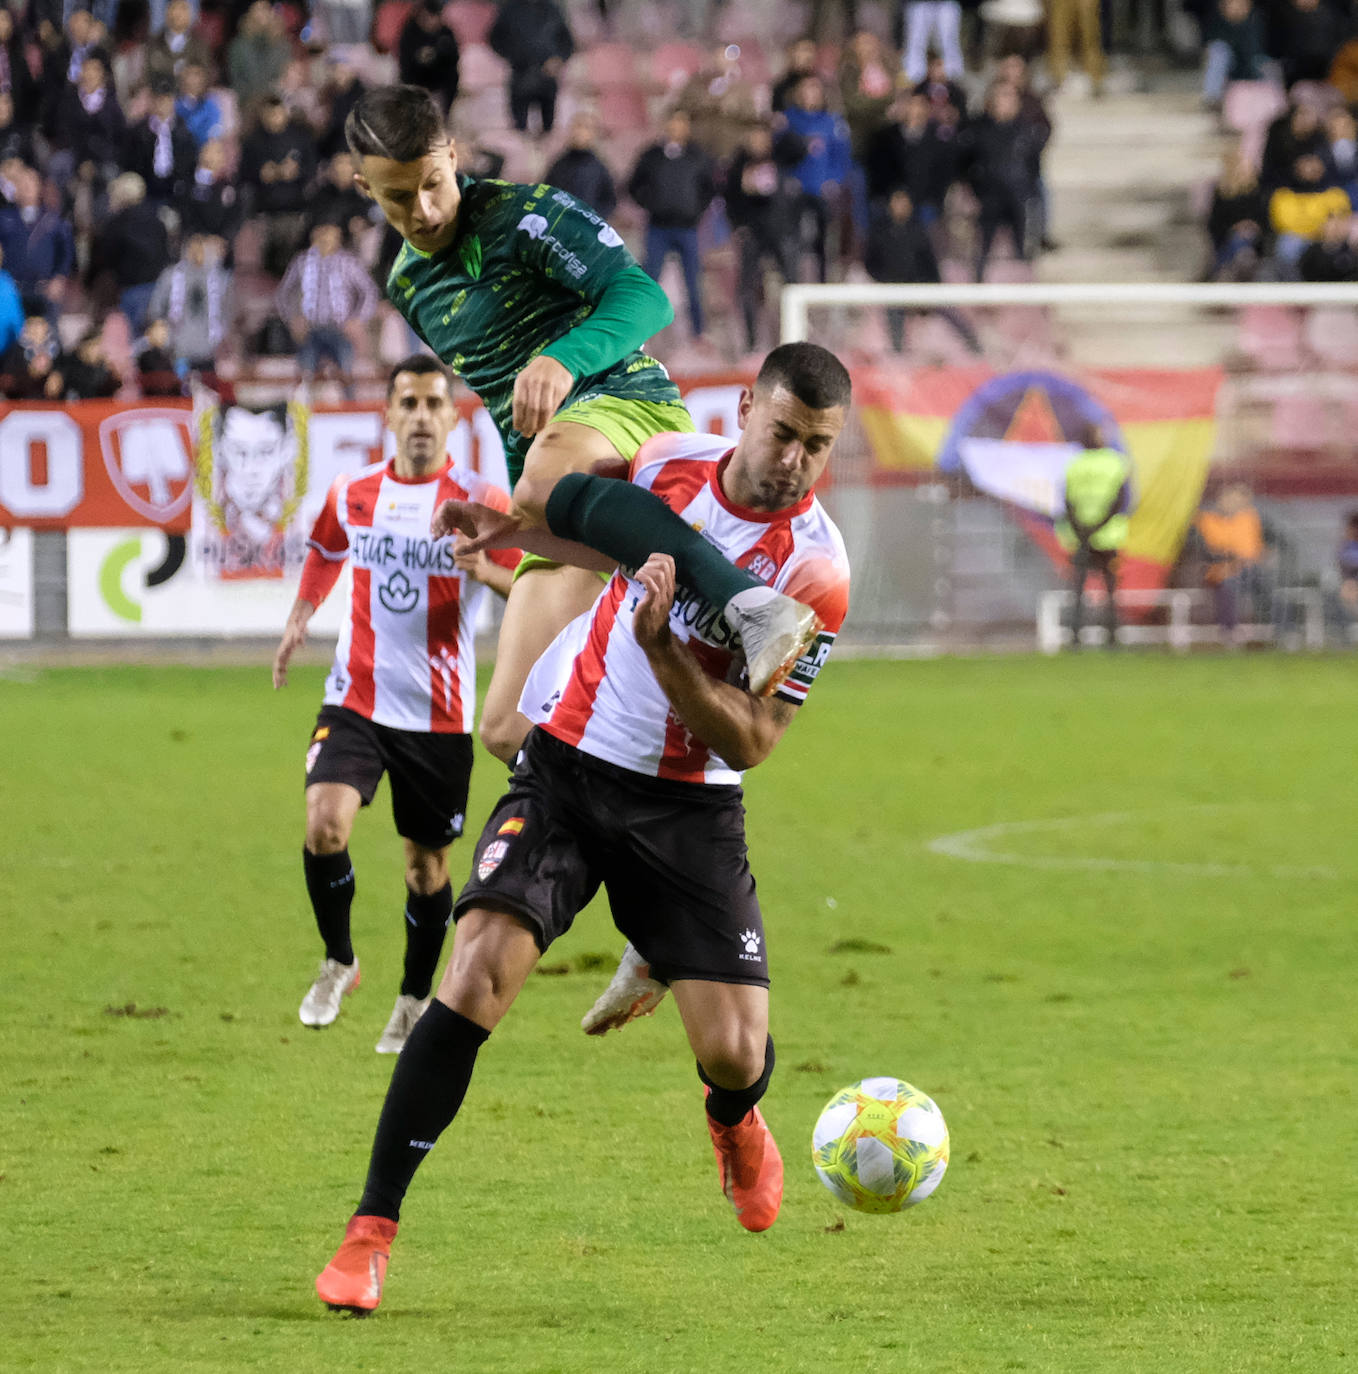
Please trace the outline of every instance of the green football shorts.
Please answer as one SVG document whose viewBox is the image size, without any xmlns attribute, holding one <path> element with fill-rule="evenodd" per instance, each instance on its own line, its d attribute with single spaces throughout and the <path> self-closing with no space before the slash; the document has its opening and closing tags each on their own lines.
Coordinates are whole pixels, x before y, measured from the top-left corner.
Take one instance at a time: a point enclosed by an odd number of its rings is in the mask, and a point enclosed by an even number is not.
<svg viewBox="0 0 1358 1374">
<path fill-rule="evenodd" d="M 601 432 L 630 463 L 643 443 L 656 434 L 668 432 L 695 433 L 695 426 L 686 408 L 680 402 L 656 402 L 599 395 L 572 405 L 557 413 L 553 418 L 589 426 Z M 557 567 L 555 562 L 540 555 L 525 554 L 513 575 L 515 581 L 529 572 Z M 606 582 L 609 575 L 601 574 Z"/>
</svg>

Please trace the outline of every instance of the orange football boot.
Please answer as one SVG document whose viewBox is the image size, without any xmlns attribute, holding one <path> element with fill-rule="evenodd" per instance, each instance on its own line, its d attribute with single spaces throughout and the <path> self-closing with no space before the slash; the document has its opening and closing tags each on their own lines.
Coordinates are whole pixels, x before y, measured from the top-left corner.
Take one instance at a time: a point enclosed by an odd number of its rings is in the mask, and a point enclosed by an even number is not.
<svg viewBox="0 0 1358 1374">
<path fill-rule="evenodd" d="M 344 1240 L 333 1258 L 316 1279 L 316 1290 L 319 1296 L 332 1310 L 347 1311 L 364 1317 L 375 1310 L 380 1302 L 391 1245 L 398 1228 L 397 1223 L 386 1218 L 369 1215 L 355 1215 L 347 1224 Z"/>
<path fill-rule="evenodd" d="M 757 1106 L 735 1126 L 725 1126 L 706 1116 L 719 1167 L 723 1192 L 731 1203 L 742 1227 L 752 1232 L 766 1231 L 777 1218 L 783 1195 L 784 1169 L 778 1146 Z"/>
</svg>

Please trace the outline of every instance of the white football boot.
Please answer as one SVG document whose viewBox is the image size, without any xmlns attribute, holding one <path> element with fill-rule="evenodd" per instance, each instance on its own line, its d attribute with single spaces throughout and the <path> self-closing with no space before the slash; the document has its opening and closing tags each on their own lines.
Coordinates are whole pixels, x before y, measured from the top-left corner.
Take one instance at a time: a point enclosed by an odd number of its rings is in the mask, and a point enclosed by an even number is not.
<svg viewBox="0 0 1358 1374">
<path fill-rule="evenodd" d="M 797 662 L 811 645 L 822 626 L 821 620 L 813 609 L 768 587 L 756 587 L 739 593 L 728 601 L 724 609 L 725 618 L 739 633 L 747 667 L 750 693 L 760 697 L 769 696 L 781 685 Z"/>
<path fill-rule="evenodd" d="M 600 1036 L 613 1029 L 620 1029 L 630 1021 L 642 1015 L 652 1015 L 668 990 L 666 985 L 650 977 L 650 966 L 629 942 L 626 946 L 618 967 L 606 989 L 580 1023 L 586 1034 Z"/>
<path fill-rule="evenodd" d="M 430 998 L 418 999 L 412 995 L 400 994 L 396 1000 L 392 1014 L 382 1035 L 376 1046 L 376 1052 L 380 1054 L 399 1054 L 415 1025 L 429 1005 Z"/>
<path fill-rule="evenodd" d="M 319 967 L 316 978 L 299 1008 L 299 1018 L 303 1025 L 319 1028 L 332 1024 L 339 1014 L 342 998 L 356 989 L 360 981 L 360 967 L 357 957 L 352 965 L 345 965 L 327 957 Z"/>
</svg>

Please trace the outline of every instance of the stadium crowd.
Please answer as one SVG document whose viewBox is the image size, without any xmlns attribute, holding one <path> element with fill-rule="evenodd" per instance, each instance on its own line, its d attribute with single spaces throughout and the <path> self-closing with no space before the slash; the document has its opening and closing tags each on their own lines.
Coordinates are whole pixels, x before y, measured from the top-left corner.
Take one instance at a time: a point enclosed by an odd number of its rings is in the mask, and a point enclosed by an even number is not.
<svg viewBox="0 0 1358 1374">
<path fill-rule="evenodd" d="M 1249 0 L 1219 0 L 1204 24 L 1203 100 L 1234 136 L 1212 193 L 1206 226 L 1210 247 L 1204 277 L 1220 281 L 1262 280 L 1328 282 L 1358 280 L 1358 131 L 1353 110 L 1358 101 L 1358 12 L 1340 0 L 1284 0 L 1266 5 Z"/>
<path fill-rule="evenodd" d="M 772 341 L 771 300 L 779 281 L 852 279 L 885 282 L 1024 278 L 1051 241 L 1042 163 L 1053 123 L 1041 83 L 1060 84 L 1075 48 L 1094 92 L 1104 77 L 1098 4 L 1049 0 L 1044 56 L 1035 45 L 1043 15 L 1020 0 L 979 10 L 943 0 L 805 6 L 806 34 L 779 51 L 763 11 L 727 0 L 686 0 L 669 7 L 678 37 L 649 52 L 611 36 L 621 17 L 605 0 L 575 11 L 558 0 L 311 0 L 311 5 L 254 0 L 99 0 L 88 9 L 31 0 L 0 10 L 0 393 L 12 399 L 180 393 L 194 373 L 229 379 L 328 377 L 347 392 L 412 343 L 379 287 L 398 246 L 354 186 L 343 121 L 364 87 L 398 78 L 430 89 L 448 112 L 467 172 L 561 185 L 616 222 L 652 276 L 677 261 L 685 362 L 727 363 Z M 1247 129 L 1212 200 L 1212 277 L 1358 275 L 1351 233 L 1358 155 L 1347 99 L 1358 97 L 1358 47 L 1327 0 L 1295 0 L 1262 18 L 1246 0 L 1223 0 L 1217 16 L 1203 18 L 1206 96 L 1230 118 L 1286 78 L 1292 93 L 1266 130 Z M 889 344 L 905 348 L 907 315 L 891 313 Z M 964 318 L 949 316 L 964 346 L 976 346 Z"/>
</svg>

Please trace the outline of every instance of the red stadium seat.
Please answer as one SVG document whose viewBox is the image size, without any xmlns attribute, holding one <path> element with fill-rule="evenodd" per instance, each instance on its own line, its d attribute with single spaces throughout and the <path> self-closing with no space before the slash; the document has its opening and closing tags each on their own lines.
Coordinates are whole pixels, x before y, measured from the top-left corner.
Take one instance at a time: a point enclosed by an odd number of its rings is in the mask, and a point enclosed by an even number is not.
<svg viewBox="0 0 1358 1374">
<path fill-rule="evenodd" d="M 623 130 L 637 127 L 650 128 L 650 117 L 647 96 L 639 85 L 601 88 L 597 95 L 597 107 L 599 118 L 605 130 Z"/>
<path fill-rule="evenodd" d="M 1223 108 L 1223 120 L 1227 127 L 1238 133 L 1246 134 L 1261 128 L 1266 129 L 1269 123 L 1287 108 L 1287 98 L 1281 88 L 1269 82 L 1257 81 L 1237 81 L 1229 84 L 1226 90 Z"/>
<path fill-rule="evenodd" d="M 584 54 L 587 80 L 594 89 L 599 90 L 612 86 L 635 86 L 639 79 L 639 63 L 637 53 L 625 43 L 610 42 L 596 45 Z"/>
<path fill-rule="evenodd" d="M 392 52 L 396 48 L 400 33 L 413 7 L 412 0 L 384 0 L 375 13 L 372 31 L 372 43 L 381 52 Z"/>
<path fill-rule="evenodd" d="M 463 50 L 467 45 L 485 43 L 497 13 L 496 5 L 485 0 L 452 0 L 444 9 L 444 20 L 452 30 Z"/>
<path fill-rule="evenodd" d="M 705 60 L 705 52 L 693 44 L 678 41 L 662 44 L 650 58 L 650 73 L 656 83 L 667 90 L 676 90 L 701 68 Z"/>
<path fill-rule="evenodd" d="M 1244 306 L 1240 312 L 1239 346 L 1243 354 L 1257 366 L 1270 370 L 1288 370 L 1300 367 L 1302 360 L 1302 324 L 1299 310 L 1290 307 L 1266 306 Z"/>
<path fill-rule="evenodd" d="M 502 93 L 507 87 L 509 72 L 508 65 L 481 41 L 461 47 L 459 70 L 460 91 L 465 93 L 492 89 Z"/>
</svg>

